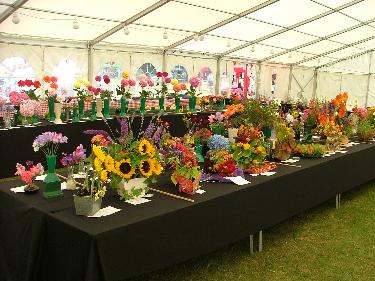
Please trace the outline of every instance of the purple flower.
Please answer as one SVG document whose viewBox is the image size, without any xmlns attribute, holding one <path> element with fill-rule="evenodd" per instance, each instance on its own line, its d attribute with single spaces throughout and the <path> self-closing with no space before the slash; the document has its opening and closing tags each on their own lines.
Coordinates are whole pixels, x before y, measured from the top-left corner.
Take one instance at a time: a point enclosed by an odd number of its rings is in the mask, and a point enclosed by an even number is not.
<svg viewBox="0 0 375 281">
<path fill-rule="evenodd" d="M 64 136 L 60 133 L 52 132 L 46 132 L 36 137 L 32 145 L 34 149 L 34 151 L 39 151 L 39 149 L 42 149 L 47 155 L 51 155 L 56 154 L 58 146 L 63 143 L 67 143 L 68 138 Z"/>
<path fill-rule="evenodd" d="M 159 126 L 154 134 L 152 138 L 152 140 L 154 144 L 158 144 L 160 141 L 163 131 L 164 127 L 163 129 L 163 126 Z"/>
<path fill-rule="evenodd" d="M 65 156 L 61 159 L 61 164 L 64 166 L 70 166 L 78 164 L 86 158 L 86 150 L 84 149 L 82 144 L 80 144 L 75 150 L 74 152 Z"/>
<path fill-rule="evenodd" d="M 152 137 L 153 131 L 154 133 L 155 126 L 153 122 L 152 121 L 146 129 L 144 134 L 144 138 L 151 139 Z"/>
<path fill-rule="evenodd" d="M 120 135 L 121 133 L 120 138 L 124 138 L 124 139 L 128 136 L 129 132 L 129 127 L 128 120 L 124 118 L 125 119 L 119 119 L 118 117 L 118 121 L 120 125 L 120 131 L 121 129 L 120 133 Z"/>
</svg>

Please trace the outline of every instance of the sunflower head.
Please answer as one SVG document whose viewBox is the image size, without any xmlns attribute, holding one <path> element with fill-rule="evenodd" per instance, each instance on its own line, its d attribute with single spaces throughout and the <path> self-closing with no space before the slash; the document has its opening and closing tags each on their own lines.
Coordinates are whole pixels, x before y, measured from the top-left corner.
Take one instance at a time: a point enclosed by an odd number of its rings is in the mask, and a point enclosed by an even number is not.
<svg viewBox="0 0 375 281">
<path fill-rule="evenodd" d="M 108 171 L 106 170 L 102 170 L 100 173 L 100 180 L 104 182 L 108 181 Z"/>
<path fill-rule="evenodd" d="M 162 168 L 159 162 L 155 159 L 151 159 L 152 163 L 152 168 L 153 172 L 157 175 L 160 175 L 161 173 Z"/>
<path fill-rule="evenodd" d="M 155 150 L 152 145 L 148 140 L 144 139 L 139 143 L 138 148 L 138 152 L 142 155 L 150 154 L 151 153 L 155 153 Z"/>
<path fill-rule="evenodd" d="M 101 160 L 97 157 L 96 156 L 94 160 L 93 164 L 94 162 L 94 167 L 95 171 L 100 172 L 102 169 L 102 161 L 99 161 Z"/>
<path fill-rule="evenodd" d="M 147 160 L 142 160 L 140 164 L 139 165 L 139 169 L 141 173 L 145 178 L 149 178 L 153 173 L 153 161 L 150 159 L 145 159 Z"/>
<path fill-rule="evenodd" d="M 114 170 L 114 159 L 111 157 L 113 156 L 107 155 L 105 158 L 104 164 L 106 169 L 110 172 Z"/>
<path fill-rule="evenodd" d="M 114 172 L 116 173 L 123 178 L 128 179 L 130 179 L 135 172 L 135 169 L 131 166 L 131 162 L 130 159 L 122 159 L 121 161 L 117 161 L 115 164 L 115 167 Z"/>
</svg>

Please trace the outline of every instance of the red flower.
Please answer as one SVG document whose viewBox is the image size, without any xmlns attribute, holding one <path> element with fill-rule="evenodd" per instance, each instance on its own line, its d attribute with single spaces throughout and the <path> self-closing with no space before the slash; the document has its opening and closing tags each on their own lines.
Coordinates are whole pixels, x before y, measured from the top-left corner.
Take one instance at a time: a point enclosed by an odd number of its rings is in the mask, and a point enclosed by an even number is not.
<svg viewBox="0 0 375 281">
<path fill-rule="evenodd" d="M 59 86 L 55 83 L 53 83 L 49 86 L 53 89 L 57 89 L 58 87 Z"/>
<path fill-rule="evenodd" d="M 51 82 L 56 83 L 57 81 L 57 77 L 53 76 L 51 76 L 50 79 Z"/>
<path fill-rule="evenodd" d="M 187 89 L 186 84 L 183 83 L 181 84 L 180 85 L 181 90 L 186 90 Z"/>
<path fill-rule="evenodd" d="M 39 88 L 41 85 L 42 84 L 38 81 L 34 81 L 34 86 L 35 88 Z"/>
<path fill-rule="evenodd" d="M 169 76 L 168 75 L 168 72 L 164 72 L 161 74 L 165 77 Z"/>
<path fill-rule="evenodd" d="M 101 76 L 97 75 L 95 78 L 95 81 L 100 82 L 101 80 Z"/>
<path fill-rule="evenodd" d="M 157 72 L 156 75 L 158 78 L 162 77 L 163 75 L 163 73 L 161 72 Z"/>
<path fill-rule="evenodd" d="M 21 80 L 19 81 L 18 82 L 18 86 L 20 87 L 24 87 L 26 85 L 25 82 L 26 81 Z"/>
<path fill-rule="evenodd" d="M 110 82 L 110 78 L 108 76 L 103 78 L 104 83 L 109 84 Z"/>
<path fill-rule="evenodd" d="M 31 87 L 33 85 L 33 81 L 28 79 L 24 81 L 26 86 L 29 87 Z"/>
<path fill-rule="evenodd" d="M 169 77 L 165 77 L 164 81 L 166 82 L 164 83 L 168 83 L 167 84 L 171 82 L 171 78 Z"/>
<path fill-rule="evenodd" d="M 43 77 L 44 82 L 48 83 L 52 81 L 51 80 L 50 77 L 46 75 L 46 76 Z"/>
</svg>

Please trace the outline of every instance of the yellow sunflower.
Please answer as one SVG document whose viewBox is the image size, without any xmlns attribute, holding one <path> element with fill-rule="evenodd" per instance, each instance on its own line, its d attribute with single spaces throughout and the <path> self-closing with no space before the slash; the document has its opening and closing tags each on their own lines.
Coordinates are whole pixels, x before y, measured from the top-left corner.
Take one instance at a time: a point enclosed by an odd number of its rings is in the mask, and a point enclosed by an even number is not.
<svg viewBox="0 0 375 281">
<path fill-rule="evenodd" d="M 142 155 L 150 154 L 152 150 L 153 149 L 154 149 L 152 145 L 148 140 L 144 139 L 139 143 L 138 148 L 138 152 Z M 155 153 L 155 151 L 152 152 Z"/>
<path fill-rule="evenodd" d="M 117 161 L 115 164 L 115 167 L 114 172 L 116 173 L 123 178 L 128 179 L 130 179 L 135 172 L 135 169 L 131 166 L 131 162 L 130 159 L 122 159 L 121 161 Z"/>
<path fill-rule="evenodd" d="M 152 168 L 153 172 L 157 175 L 160 175 L 161 173 L 162 167 L 159 162 L 155 159 L 151 159 L 150 161 L 152 162 Z"/>
<path fill-rule="evenodd" d="M 97 156 L 94 160 L 94 169 L 98 172 L 100 172 L 102 169 L 102 161 L 100 161 L 100 160 Z"/>
<path fill-rule="evenodd" d="M 148 159 L 146 160 L 142 160 L 140 164 L 139 165 L 139 169 L 142 175 L 147 178 L 151 176 L 153 173 L 153 165 L 152 160 Z"/>
<path fill-rule="evenodd" d="M 104 182 L 106 182 L 108 179 L 108 171 L 106 170 L 102 170 L 100 173 L 100 180 Z"/>
<path fill-rule="evenodd" d="M 96 157 L 102 162 L 104 162 L 106 156 L 104 152 L 102 151 L 100 147 L 99 147 L 94 144 L 93 143 L 92 150 L 93 152 Z"/>
<path fill-rule="evenodd" d="M 113 156 L 107 155 L 104 162 L 105 168 L 110 172 L 112 172 L 114 169 L 114 159 L 111 157 Z"/>
</svg>

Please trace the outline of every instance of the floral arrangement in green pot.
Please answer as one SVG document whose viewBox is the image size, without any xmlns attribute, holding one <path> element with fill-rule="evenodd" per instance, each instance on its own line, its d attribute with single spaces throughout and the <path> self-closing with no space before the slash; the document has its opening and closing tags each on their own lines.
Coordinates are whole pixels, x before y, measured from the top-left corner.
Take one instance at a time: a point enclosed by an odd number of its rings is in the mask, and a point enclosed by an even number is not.
<svg viewBox="0 0 375 281">
<path fill-rule="evenodd" d="M 294 150 L 294 152 L 298 155 L 308 158 L 320 158 L 324 155 L 326 151 L 326 147 L 324 145 L 318 144 L 298 144 Z"/>
</svg>

